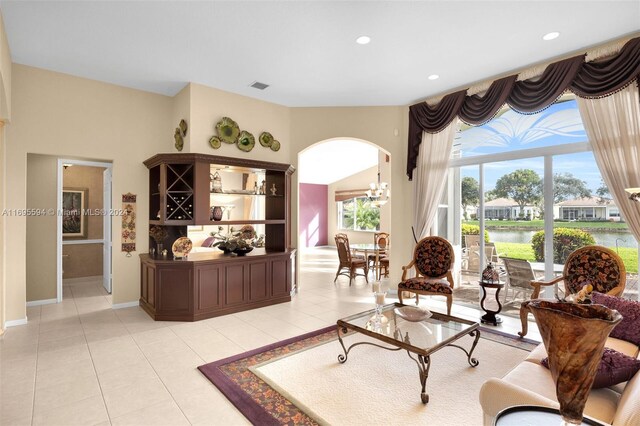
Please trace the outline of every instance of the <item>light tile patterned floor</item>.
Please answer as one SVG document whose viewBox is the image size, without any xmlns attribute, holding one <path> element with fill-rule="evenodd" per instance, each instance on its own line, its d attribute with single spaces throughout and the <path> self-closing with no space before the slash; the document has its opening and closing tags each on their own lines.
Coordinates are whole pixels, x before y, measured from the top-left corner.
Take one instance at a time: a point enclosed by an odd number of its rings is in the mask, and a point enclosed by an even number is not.
<svg viewBox="0 0 640 426">
<path fill-rule="evenodd" d="M 299 293 L 292 302 L 192 323 L 155 322 L 138 307 L 112 311 L 110 297 L 96 280 L 75 281 L 64 286 L 63 303 L 28 308 L 28 325 L 8 329 L 0 342 L 0 425 L 239 425 L 248 423 L 216 388 L 196 370 L 196 366 L 333 324 L 340 318 L 372 307 L 371 287 L 359 276 L 350 287 L 347 277 L 341 277 L 333 284 L 337 263 L 335 248 L 316 248 L 301 254 Z M 480 316 L 478 310 L 455 305 L 452 314 L 475 320 Z M 519 331 L 519 321 L 505 317 L 505 322 L 497 328 L 512 333 Z M 444 311 L 444 302 L 423 298 L 431 308 Z M 529 337 L 540 339 L 534 325 Z"/>
</svg>

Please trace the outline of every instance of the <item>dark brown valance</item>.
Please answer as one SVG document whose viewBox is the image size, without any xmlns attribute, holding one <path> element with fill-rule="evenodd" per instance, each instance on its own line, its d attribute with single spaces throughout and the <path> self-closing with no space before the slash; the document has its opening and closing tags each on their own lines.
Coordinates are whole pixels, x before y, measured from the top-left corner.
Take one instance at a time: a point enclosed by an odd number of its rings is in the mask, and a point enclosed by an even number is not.
<svg viewBox="0 0 640 426">
<path fill-rule="evenodd" d="M 483 96 L 478 95 L 466 96 L 458 115 L 463 121 L 469 124 L 480 125 L 492 119 L 505 102 L 509 93 L 510 93 L 516 80 L 516 75 L 494 81 Z"/>
<path fill-rule="evenodd" d="M 345 190 L 335 191 L 335 202 L 344 201 L 358 197 L 365 197 L 367 189 L 354 189 L 352 190 Z"/>
<path fill-rule="evenodd" d="M 607 96 L 625 87 L 640 76 L 640 37 L 628 41 L 615 57 L 597 62 L 584 62 L 585 54 L 554 63 L 548 66 L 540 77 L 529 80 L 516 82 L 517 74 L 494 81 L 483 96 L 476 95 L 466 96 L 466 90 L 453 93 L 444 97 L 437 106 L 429 106 L 424 102 L 410 106 L 409 119 L 407 173 L 410 181 L 417 162 L 418 154 L 423 132 L 432 133 L 439 133 L 457 117 L 470 124 L 479 125 L 491 120 L 505 103 L 518 112 L 528 114 L 539 112 L 555 102 L 566 90 L 570 90 L 578 96 L 590 98 Z"/>
<path fill-rule="evenodd" d="M 584 55 L 571 58 L 549 65 L 540 77 L 534 79 L 516 82 L 507 99 L 507 104 L 513 109 L 518 112 L 526 114 L 530 114 L 541 111 L 551 105 L 562 95 L 573 80 L 584 62 Z"/>
</svg>

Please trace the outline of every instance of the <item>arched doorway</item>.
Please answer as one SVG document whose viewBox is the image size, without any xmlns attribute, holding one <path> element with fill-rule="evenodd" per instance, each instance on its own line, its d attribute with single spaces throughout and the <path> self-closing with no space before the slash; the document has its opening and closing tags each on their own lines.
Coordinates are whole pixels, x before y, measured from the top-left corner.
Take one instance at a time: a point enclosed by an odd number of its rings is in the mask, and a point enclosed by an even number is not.
<svg viewBox="0 0 640 426">
<path fill-rule="evenodd" d="M 390 229 L 391 217 L 389 203 L 378 207 L 378 220 L 369 220 L 363 214 L 357 217 L 357 212 L 350 209 L 361 207 L 366 198 L 365 193 L 371 183 L 377 183 L 378 179 L 391 185 L 391 159 L 388 152 L 377 145 L 362 139 L 343 137 L 320 141 L 306 148 L 298 154 L 298 214 L 297 247 L 301 250 L 307 248 L 333 244 L 333 236 L 338 232 L 345 232 L 354 243 L 369 243 L 372 239 L 372 232 L 382 229 Z"/>
</svg>

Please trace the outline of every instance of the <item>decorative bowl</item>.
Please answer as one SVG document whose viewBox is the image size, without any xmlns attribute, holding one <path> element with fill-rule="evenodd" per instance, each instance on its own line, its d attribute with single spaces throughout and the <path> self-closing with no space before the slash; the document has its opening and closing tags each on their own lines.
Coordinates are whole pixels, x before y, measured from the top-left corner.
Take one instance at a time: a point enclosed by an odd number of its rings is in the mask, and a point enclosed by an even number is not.
<svg viewBox="0 0 640 426">
<path fill-rule="evenodd" d="M 236 248 L 236 249 L 232 251 L 239 256 L 243 256 L 250 252 L 255 248 L 251 247 L 247 247 L 245 248 Z"/>
<path fill-rule="evenodd" d="M 417 322 L 422 321 L 432 316 L 432 313 L 427 309 L 421 308 L 419 307 L 407 306 L 400 307 L 394 308 L 394 312 L 399 316 L 404 319 L 411 322 Z"/>
</svg>

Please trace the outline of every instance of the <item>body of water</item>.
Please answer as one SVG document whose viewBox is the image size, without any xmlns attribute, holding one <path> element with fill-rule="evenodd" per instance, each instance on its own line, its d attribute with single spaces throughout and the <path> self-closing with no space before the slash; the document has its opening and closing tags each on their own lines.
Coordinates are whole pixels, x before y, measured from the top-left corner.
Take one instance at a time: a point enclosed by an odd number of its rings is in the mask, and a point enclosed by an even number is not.
<svg viewBox="0 0 640 426">
<path fill-rule="evenodd" d="M 632 234 L 629 232 L 622 233 L 618 232 L 612 232 L 585 230 L 593 236 L 597 244 L 616 249 L 616 239 L 617 241 L 617 246 L 620 247 L 637 248 L 638 247 Z M 531 243 L 532 236 L 538 231 L 497 230 L 488 230 L 490 241 L 495 242 L 524 243 Z"/>
</svg>

